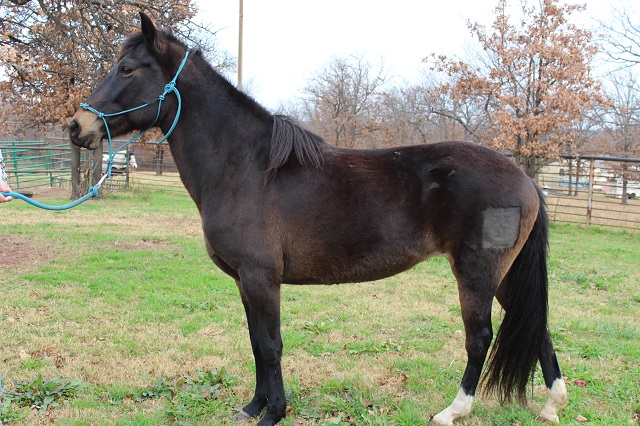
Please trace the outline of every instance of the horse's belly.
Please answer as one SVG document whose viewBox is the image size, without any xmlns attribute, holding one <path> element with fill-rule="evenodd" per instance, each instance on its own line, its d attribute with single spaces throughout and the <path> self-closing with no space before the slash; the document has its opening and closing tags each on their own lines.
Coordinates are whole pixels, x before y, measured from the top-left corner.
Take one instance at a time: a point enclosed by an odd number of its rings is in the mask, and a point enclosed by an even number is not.
<svg viewBox="0 0 640 426">
<path fill-rule="evenodd" d="M 291 284 L 333 284 L 379 280 L 399 273 L 409 269 L 434 253 L 421 252 L 417 253 L 405 251 L 395 252 L 390 251 L 367 256 L 350 256 L 330 255 L 321 257 L 311 256 L 307 259 L 293 259 L 289 262 L 285 262 L 283 282 Z"/>
</svg>

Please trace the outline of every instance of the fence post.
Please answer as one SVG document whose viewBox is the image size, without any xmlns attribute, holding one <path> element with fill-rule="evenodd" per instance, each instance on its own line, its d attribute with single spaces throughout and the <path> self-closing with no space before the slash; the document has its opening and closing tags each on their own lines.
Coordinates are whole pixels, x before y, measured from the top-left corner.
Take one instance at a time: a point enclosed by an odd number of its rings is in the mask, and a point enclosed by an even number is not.
<svg viewBox="0 0 640 426">
<path fill-rule="evenodd" d="M 164 149 L 162 145 L 157 145 L 155 157 L 154 155 L 154 168 L 157 176 L 158 175 L 162 175 L 163 173 L 163 165 Z"/>
<path fill-rule="evenodd" d="M 15 182 L 15 189 L 18 190 L 20 189 L 20 184 L 18 170 L 19 170 L 18 163 L 18 158 L 16 146 L 16 142 L 14 140 L 12 143 L 13 148 L 12 157 L 13 163 Z"/>
<path fill-rule="evenodd" d="M 127 147 L 125 157 L 125 188 L 129 188 L 130 178 L 130 169 L 131 171 L 130 165 L 131 151 L 130 153 L 129 147 Z"/>
<path fill-rule="evenodd" d="M 591 158 L 590 161 L 589 175 L 588 186 L 588 196 L 587 205 L 586 222 L 585 224 L 586 228 L 589 228 L 591 223 L 592 210 L 593 192 L 593 188 L 595 169 L 595 159 Z"/>
<path fill-rule="evenodd" d="M 45 170 L 49 171 L 49 175 L 50 187 L 53 188 L 54 186 L 54 178 L 52 170 L 53 169 L 52 160 L 52 155 L 50 147 L 51 143 L 51 142 L 50 138 L 46 138 L 44 142 L 46 149 L 46 151 Z"/>
</svg>

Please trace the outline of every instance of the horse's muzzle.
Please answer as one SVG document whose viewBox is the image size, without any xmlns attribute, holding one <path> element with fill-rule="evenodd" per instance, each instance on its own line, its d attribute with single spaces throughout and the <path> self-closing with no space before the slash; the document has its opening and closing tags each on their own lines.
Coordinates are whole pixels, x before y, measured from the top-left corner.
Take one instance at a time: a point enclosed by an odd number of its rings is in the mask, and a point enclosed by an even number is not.
<svg viewBox="0 0 640 426">
<path fill-rule="evenodd" d="M 92 150 L 98 148 L 100 140 L 105 136 L 105 130 L 103 122 L 94 113 L 81 109 L 79 109 L 75 114 L 69 125 L 69 134 L 71 142 L 78 147 L 85 148 Z"/>
</svg>

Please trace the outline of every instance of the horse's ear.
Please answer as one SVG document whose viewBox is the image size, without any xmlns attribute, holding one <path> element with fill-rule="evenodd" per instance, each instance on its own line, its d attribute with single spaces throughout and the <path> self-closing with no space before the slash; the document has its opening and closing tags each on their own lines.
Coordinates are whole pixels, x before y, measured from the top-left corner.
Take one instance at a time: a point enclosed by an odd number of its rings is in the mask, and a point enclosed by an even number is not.
<svg viewBox="0 0 640 426">
<path fill-rule="evenodd" d="M 145 41 L 148 46 L 156 46 L 156 41 L 157 31 L 153 23 L 149 17 L 145 13 L 141 12 L 140 13 L 141 27 L 141 31 L 144 37 Z"/>
</svg>

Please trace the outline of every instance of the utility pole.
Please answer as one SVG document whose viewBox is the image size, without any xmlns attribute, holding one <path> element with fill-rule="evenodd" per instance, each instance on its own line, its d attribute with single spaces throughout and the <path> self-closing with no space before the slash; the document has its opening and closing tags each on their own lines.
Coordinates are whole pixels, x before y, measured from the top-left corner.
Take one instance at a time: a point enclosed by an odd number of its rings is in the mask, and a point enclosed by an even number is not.
<svg viewBox="0 0 640 426">
<path fill-rule="evenodd" d="M 243 0 L 239 0 L 239 32 L 238 55 L 238 69 L 237 88 L 241 91 L 243 90 L 242 83 L 242 66 L 243 62 L 242 58 L 243 54 Z"/>
</svg>

